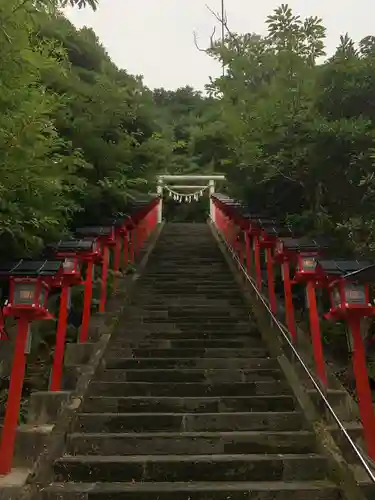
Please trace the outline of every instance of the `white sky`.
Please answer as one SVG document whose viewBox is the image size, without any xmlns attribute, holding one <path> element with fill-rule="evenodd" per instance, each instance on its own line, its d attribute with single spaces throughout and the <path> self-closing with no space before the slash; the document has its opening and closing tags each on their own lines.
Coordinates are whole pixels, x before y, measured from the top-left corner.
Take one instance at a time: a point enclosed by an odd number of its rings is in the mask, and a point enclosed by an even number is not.
<svg viewBox="0 0 375 500">
<path fill-rule="evenodd" d="M 218 65 L 203 53 L 198 51 L 194 45 L 193 32 L 196 31 L 201 46 L 207 46 L 216 21 L 206 7 L 207 2 L 213 10 L 220 10 L 220 0 L 100 0 L 100 6 L 95 13 L 88 9 L 66 9 L 69 18 L 77 27 L 88 26 L 93 28 L 115 63 L 132 74 L 142 74 L 146 85 L 151 88 L 162 87 L 173 89 L 188 85 L 202 91 L 210 76 L 217 76 L 221 70 Z M 328 31 L 327 44 L 327 52 L 331 54 L 339 40 L 339 36 L 346 32 L 357 41 L 367 35 L 375 35 L 374 19 L 375 15 L 375 0 L 291 0 L 287 3 L 301 16 L 315 15 L 322 18 Z M 282 0 L 225 0 L 229 26 L 231 31 L 265 33 L 265 18 L 281 4 Z"/>
</svg>

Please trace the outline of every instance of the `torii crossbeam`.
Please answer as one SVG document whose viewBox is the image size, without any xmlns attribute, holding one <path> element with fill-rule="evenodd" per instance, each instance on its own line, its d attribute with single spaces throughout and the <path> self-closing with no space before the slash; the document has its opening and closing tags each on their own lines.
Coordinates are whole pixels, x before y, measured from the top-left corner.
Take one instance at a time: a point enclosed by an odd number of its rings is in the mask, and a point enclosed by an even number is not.
<svg viewBox="0 0 375 500">
<path fill-rule="evenodd" d="M 162 221 L 162 209 L 163 211 L 162 202 L 163 194 L 165 183 L 166 181 L 170 182 L 177 181 L 208 181 L 208 185 L 204 186 L 201 185 L 197 186 L 190 186 L 179 185 L 173 187 L 180 189 L 195 189 L 193 188 L 202 189 L 208 187 L 210 200 L 210 215 L 213 220 L 214 216 L 214 212 L 211 197 L 215 190 L 215 181 L 224 180 L 226 179 L 225 175 L 221 174 L 203 175 L 179 175 L 163 174 L 157 176 L 157 193 L 160 198 L 158 213 L 158 222 L 161 223 Z"/>
</svg>

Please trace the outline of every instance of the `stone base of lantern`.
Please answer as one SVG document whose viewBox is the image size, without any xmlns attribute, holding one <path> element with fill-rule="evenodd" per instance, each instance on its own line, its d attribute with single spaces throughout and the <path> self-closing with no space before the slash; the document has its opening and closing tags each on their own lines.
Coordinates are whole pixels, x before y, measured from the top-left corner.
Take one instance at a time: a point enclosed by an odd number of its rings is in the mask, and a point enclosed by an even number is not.
<svg viewBox="0 0 375 500">
<path fill-rule="evenodd" d="M 28 424 L 35 425 L 46 425 L 53 424 L 56 422 L 59 413 L 63 404 L 68 402 L 71 394 L 69 391 L 49 392 L 51 391 L 39 391 L 31 394 L 29 405 L 28 419 Z"/>
<path fill-rule="evenodd" d="M 64 367 L 64 370 L 62 380 L 62 390 L 70 392 L 75 390 L 78 381 L 84 370 L 85 365 L 78 365 L 76 366 L 72 366 Z"/>
<path fill-rule="evenodd" d="M 88 342 L 83 344 L 77 344 L 73 343 L 71 344 L 67 344 L 65 349 L 64 366 L 67 367 L 72 367 L 82 365 L 84 365 L 88 363 L 93 353 L 97 343 Z"/>
<path fill-rule="evenodd" d="M 22 488 L 26 483 L 26 481 L 31 469 L 27 467 L 16 467 L 18 468 L 13 468 L 11 472 L 7 475 L 0 477 L 0 500 L 16 500 L 20 498 L 22 492 Z"/>
</svg>

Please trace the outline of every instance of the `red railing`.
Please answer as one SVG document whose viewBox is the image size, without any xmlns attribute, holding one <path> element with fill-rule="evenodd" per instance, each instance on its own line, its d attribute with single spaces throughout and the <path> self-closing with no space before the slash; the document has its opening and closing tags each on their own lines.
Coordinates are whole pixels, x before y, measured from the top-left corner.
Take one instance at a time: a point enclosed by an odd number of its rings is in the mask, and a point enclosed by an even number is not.
<svg viewBox="0 0 375 500">
<path fill-rule="evenodd" d="M 51 391 L 61 391 L 67 322 L 67 311 L 71 286 L 85 284 L 84 310 L 79 338 L 80 343 L 88 341 L 88 331 L 92 305 L 93 269 L 96 264 L 102 264 L 102 277 L 101 296 L 99 310 L 105 312 L 107 293 L 107 280 L 110 263 L 110 252 L 114 251 L 113 269 L 117 274 L 121 266 L 125 272 L 129 264 L 134 264 L 147 240 L 157 225 L 158 205 L 161 199 L 157 198 L 133 208 L 131 214 L 105 227 L 86 227 L 86 233 L 90 238 L 75 240 L 65 242 L 69 248 L 69 252 L 60 250 L 56 252 L 54 263 L 56 269 L 53 275 L 39 274 L 34 270 L 39 261 L 33 261 L 34 265 L 25 270 L 23 281 L 20 272 L 22 260 L 17 265 L 12 264 L 7 271 L 2 273 L 2 278 L 11 280 L 13 295 L 8 297 L 8 303 L 3 309 L 5 315 L 17 318 L 18 324 L 18 331 L 14 349 L 12 368 L 4 421 L 2 428 L 0 447 L 0 476 L 10 473 L 12 467 L 26 362 L 25 352 L 29 331 L 30 323 L 36 319 L 51 319 L 47 306 L 49 288 L 62 288 L 60 310 L 51 380 Z M 18 300 L 15 290 L 31 299 L 29 304 Z M 80 263 L 86 264 L 86 276 L 84 282 L 80 277 Z M 116 274 L 114 286 L 116 291 L 119 282 Z M 18 268 L 16 286 L 14 275 Z M 34 267 L 32 278 L 30 278 L 30 270 Z M 49 261 L 40 261 L 45 266 Z M 24 284 L 26 290 L 21 290 Z M 70 265 L 65 268 L 64 263 Z M 40 295 L 42 288 L 44 295 Z M 55 260 L 61 258 L 61 262 Z M 101 230 L 106 229 L 105 233 Z"/>
<path fill-rule="evenodd" d="M 325 373 L 325 361 L 323 355 L 318 313 L 316 305 L 315 286 L 325 288 L 331 297 L 331 307 L 326 319 L 345 321 L 351 331 L 354 342 L 353 366 L 356 379 L 358 401 L 368 456 L 375 461 L 375 418 L 367 370 L 364 346 L 360 332 L 360 317 L 375 315 L 375 308 L 369 299 L 368 282 L 375 277 L 375 265 L 356 261 L 345 261 L 341 263 L 346 269 L 340 269 L 340 260 L 320 260 L 320 250 L 316 242 L 307 244 L 305 239 L 277 237 L 277 231 L 265 230 L 260 219 L 255 220 L 242 204 L 224 195 L 214 194 L 212 198 L 214 209 L 213 220 L 217 230 L 254 288 L 296 355 L 306 370 L 327 406 L 357 454 L 372 480 L 375 481 L 374 475 L 327 400 L 325 393 L 328 383 Z M 292 285 L 299 282 L 306 285 L 313 351 L 315 360 L 315 375 L 312 375 L 295 347 L 298 337 L 294 321 L 294 308 L 291 290 Z M 286 328 L 278 319 L 276 300 L 274 293 L 274 265 L 281 264 L 282 277 L 284 284 L 285 314 Z M 268 238 L 268 243 L 263 245 L 265 255 L 268 284 L 268 299 L 262 295 L 261 255 L 262 247 L 259 242 Z M 297 266 L 294 278 L 290 278 L 290 262 Z M 255 279 L 251 276 L 254 269 Z"/>
</svg>

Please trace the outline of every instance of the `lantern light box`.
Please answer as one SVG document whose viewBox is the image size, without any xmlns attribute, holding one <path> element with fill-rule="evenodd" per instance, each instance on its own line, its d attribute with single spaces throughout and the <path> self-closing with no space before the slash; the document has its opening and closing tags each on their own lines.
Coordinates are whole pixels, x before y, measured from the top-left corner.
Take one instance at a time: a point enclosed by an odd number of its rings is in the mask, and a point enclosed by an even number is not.
<svg viewBox="0 0 375 500">
<path fill-rule="evenodd" d="M 251 213 L 247 211 L 247 209 L 241 213 L 241 223 L 242 229 L 247 230 L 251 233 L 254 234 L 260 230 L 254 221 L 267 218 L 265 214 L 257 213 Z"/>
<path fill-rule="evenodd" d="M 298 239 L 290 237 L 285 237 L 287 238 L 282 237 L 277 240 L 275 247 L 275 252 L 274 256 L 275 260 L 281 262 L 285 261 L 290 260 L 294 252 L 293 248 L 297 248 Z"/>
<path fill-rule="evenodd" d="M 315 270 L 316 266 L 313 261 L 313 257 L 317 257 L 322 252 L 328 248 L 326 242 L 304 238 L 282 237 L 277 242 L 275 246 L 275 259 L 281 262 L 285 260 L 290 260 L 297 259 L 297 268 L 302 272 L 312 271 Z"/>
<path fill-rule="evenodd" d="M 317 261 L 315 257 L 309 254 L 300 254 L 299 253 L 298 258 L 297 268 L 299 272 L 304 272 L 315 273 L 315 270 L 317 265 Z"/>
<path fill-rule="evenodd" d="M 364 316 L 373 314 L 373 307 L 370 302 L 369 289 L 368 283 L 372 281 L 375 275 L 375 266 L 366 261 L 348 260 L 318 260 L 317 266 L 321 272 L 325 274 L 328 282 L 328 287 L 331 303 L 331 307 L 327 317 L 337 319 L 344 319 L 349 312 L 356 313 Z"/>
<path fill-rule="evenodd" d="M 60 240 L 57 244 L 48 246 L 48 250 L 54 253 L 57 257 L 63 259 L 63 267 L 59 277 L 61 282 L 55 286 L 61 286 L 63 278 L 66 285 L 76 285 L 81 283 L 81 262 L 83 261 L 92 259 L 95 253 L 94 250 L 95 239 L 88 240 L 82 239 L 80 240 Z"/>
<path fill-rule="evenodd" d="M 260 246 L 264 248 L 272 248 L 276 244 L 276 240 L 281 237 L 292 237 L 293 233 L 292 229 L 287 226 L 270 225 L 266 224 L 265 226 L 263 223 L 260 238 Z"/>
<path fill-rule="evenodd" d="M 4 278 L 6 277 L 10 279 L 10 286 L 9 299 L 4 311 L 4 315 L 19 316 L 23 315 L 31 319 L 47 319 L 51 317 L 48 311 L 47 306 L 48 295 L 51 281 L 61 270 L 64 262 L 60 260 L 48 260 L 40 261 L 21 259 L 21 261 L 0 265 L 0 276 Z"/>
<path fill-rule="evenodd" d="M 277 221 L 275 219 L 267 218 L 250 218 L 249 221 L 249 232 L 251 236 L 259 236 L 264 228 L 268 227 L 272 227 L 276 225 L 277 225 Z"/>
</svg>

